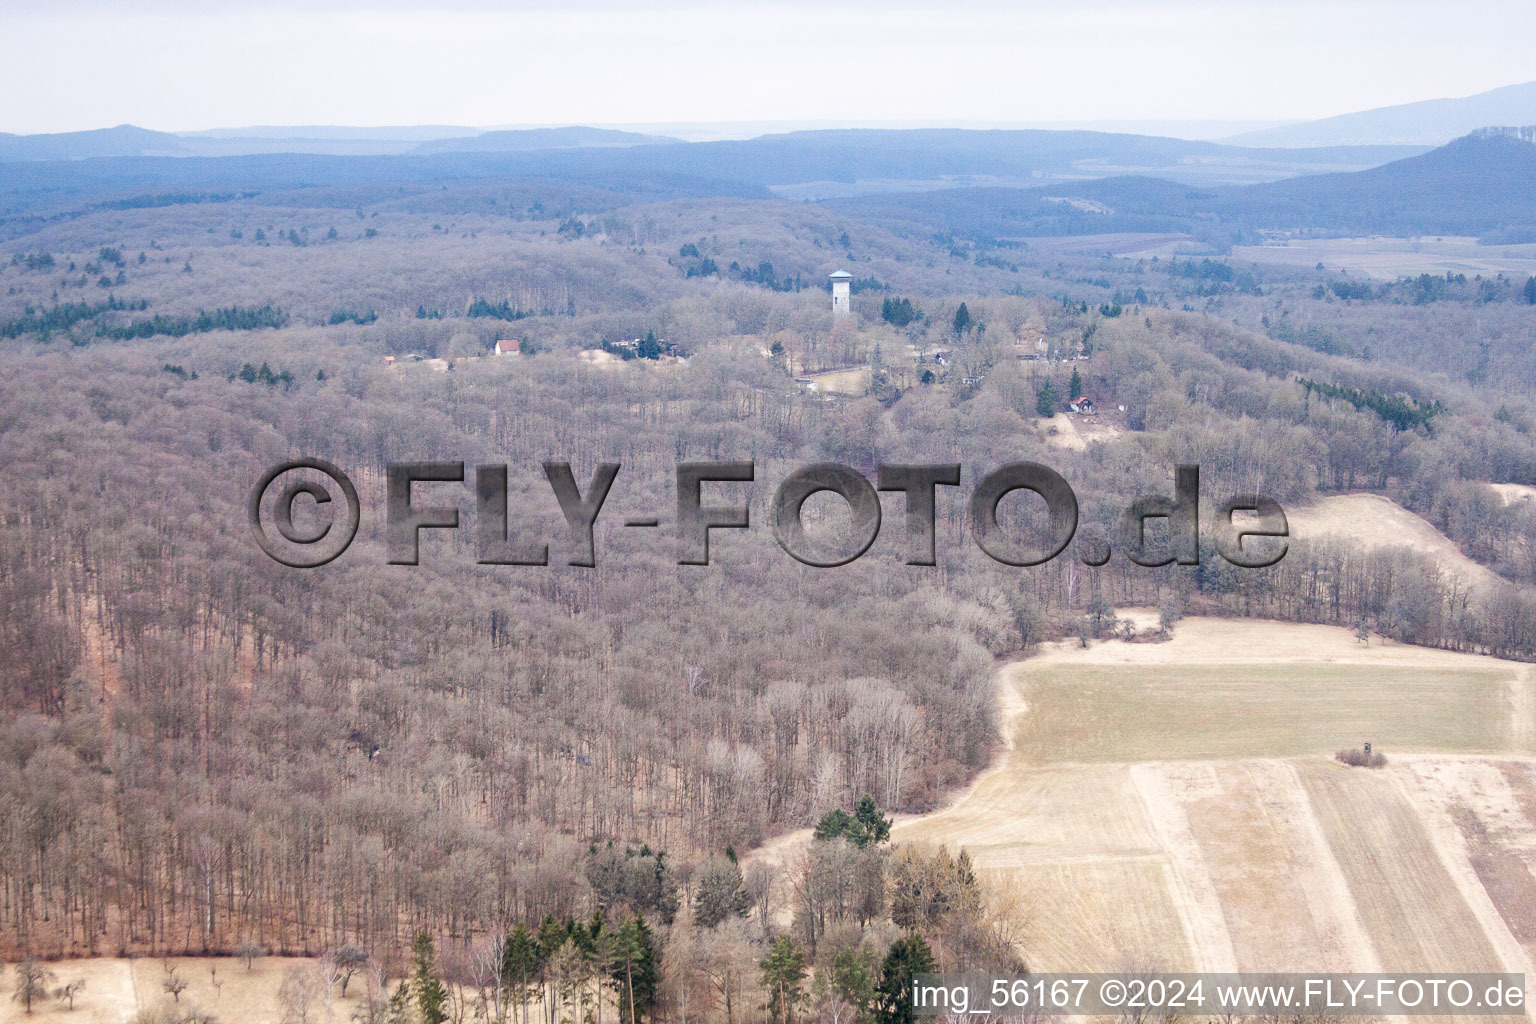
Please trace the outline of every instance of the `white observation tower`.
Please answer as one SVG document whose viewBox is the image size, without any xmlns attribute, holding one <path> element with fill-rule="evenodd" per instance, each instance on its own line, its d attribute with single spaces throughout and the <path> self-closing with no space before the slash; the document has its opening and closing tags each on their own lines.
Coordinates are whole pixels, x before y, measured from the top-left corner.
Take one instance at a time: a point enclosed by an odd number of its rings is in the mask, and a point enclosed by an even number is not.
<svg viewBox="0 0 1536 1024">
<path fill-rule="evenodd" d="M 851 313 L 850 298 L 850 284 L 852 277 L 851 273 L 839 270 L 829 275 L 832 289 L 832 308 L 835 315 L 841 316 Z"/>
</svg>

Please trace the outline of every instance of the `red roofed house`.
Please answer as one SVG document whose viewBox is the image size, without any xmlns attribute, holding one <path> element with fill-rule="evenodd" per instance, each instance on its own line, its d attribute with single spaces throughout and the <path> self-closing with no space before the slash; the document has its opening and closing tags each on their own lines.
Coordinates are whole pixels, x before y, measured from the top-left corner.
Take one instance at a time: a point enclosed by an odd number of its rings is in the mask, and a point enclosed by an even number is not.
<svg viewBox="0 0 1536 1024">
<path fill-rule="evenodd" d="M 1084 414 L 1091 414 L 1095 412 L 1095 406 L 1092 400 L 1086 397 L 1078 397 L 1072 401 L 1069 405 L 1070 410 L 1075 413 Z"/>
<path fill-rule="evenodd" d="M 496 356 L 511 355 L 516 355 L 520 353 L 520 341 L 516 339 L 504 339 L 496 341 L 493 347 L 492 354 Z"/>
</svg>

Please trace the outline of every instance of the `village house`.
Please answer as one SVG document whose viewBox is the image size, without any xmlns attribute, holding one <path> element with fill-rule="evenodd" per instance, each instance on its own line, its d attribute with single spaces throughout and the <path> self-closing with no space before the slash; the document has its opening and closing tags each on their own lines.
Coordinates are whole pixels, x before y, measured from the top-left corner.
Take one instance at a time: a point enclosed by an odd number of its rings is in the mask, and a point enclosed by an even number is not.
<svg viewBox="0 0 1536 1024">
<path fill-rule="evenodd" d="M 493 356 L 517 355 L 520 354 L 520 339 L 502 339 L 496 341 L 493 346 L 492 351 Z"/>
<path fill-rule="evenodd" d="M 1015 347 L 1019 358 L 1025 360 L 1036 360 L 1045 359 L 1049 352 L 1049 344 L 1044 336 L 1040 336 L 1034 343 L 1027 343 L 1022 340 L 1016 342 Z"/>
</svg>

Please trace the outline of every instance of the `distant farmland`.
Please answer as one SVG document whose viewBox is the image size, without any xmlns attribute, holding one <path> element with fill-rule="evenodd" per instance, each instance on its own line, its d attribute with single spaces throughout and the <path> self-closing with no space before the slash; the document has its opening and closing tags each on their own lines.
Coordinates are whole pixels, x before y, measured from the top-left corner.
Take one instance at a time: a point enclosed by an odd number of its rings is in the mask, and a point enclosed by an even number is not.
<svg viewBox="0 0 1536 1024">
<path fill-rule="evenodd" d="M 1310 267 L 1320 263 L 1327 268 L 1387 282 L 1403 276 L 1456 274 L 1493 276 L 1502 273 L 1526 276 L 1536 271 L 1536 244 L 1480 244 L 1476 238 L 1446 236 L 1419 238 L 1374 237 L 1294 239 L 1279 245 L 1233 246 L 1233 259 L 1283 266 Z"/>
</svg>

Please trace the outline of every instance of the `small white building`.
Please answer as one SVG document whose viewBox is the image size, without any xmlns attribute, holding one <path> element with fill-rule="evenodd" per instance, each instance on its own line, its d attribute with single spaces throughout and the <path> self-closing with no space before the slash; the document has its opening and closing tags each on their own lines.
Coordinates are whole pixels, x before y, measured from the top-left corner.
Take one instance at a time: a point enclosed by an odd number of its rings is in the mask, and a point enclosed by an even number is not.
<svg viewBox="0 0 1536 1024">
<path fill-rule="evenodd" d="M 840 270 L 829 275 L 832 289 L 832 306 L 834 315 L 842 316 L 851 313 L 850 294 L 850 288 L 853 277 L 850 273 Z"/>
<path fill-rule="evenodd" d="M 495 356 L 516 355 L 520 354 L 520 340 L 516 339 L 502 339 L 496 341 L 491 352 Z"/>
</svg>

